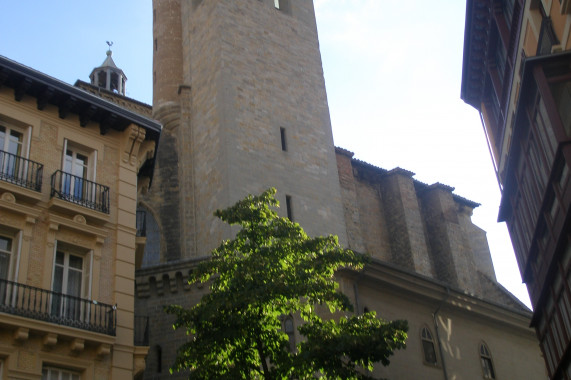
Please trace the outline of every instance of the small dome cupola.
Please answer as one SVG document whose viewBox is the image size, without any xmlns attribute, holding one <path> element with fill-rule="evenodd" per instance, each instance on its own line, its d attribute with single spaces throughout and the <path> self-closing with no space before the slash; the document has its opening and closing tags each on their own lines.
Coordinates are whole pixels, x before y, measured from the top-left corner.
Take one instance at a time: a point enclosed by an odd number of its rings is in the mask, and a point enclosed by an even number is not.
<svg viewBox="0 0 571 380">
<path fill-rule="evenodd" d="M 117 93 L 124 96 L 125 94 L 125 86 L 127 78 L 122 70 L 116 66 L 112 58 L 112 54 L 111 47 L 114 43 L 107 41 L 109 48 L 106 53 L 107 57 L 101 66 L 94 69 L 89 76 L 92 85 Z"/>
</svg>

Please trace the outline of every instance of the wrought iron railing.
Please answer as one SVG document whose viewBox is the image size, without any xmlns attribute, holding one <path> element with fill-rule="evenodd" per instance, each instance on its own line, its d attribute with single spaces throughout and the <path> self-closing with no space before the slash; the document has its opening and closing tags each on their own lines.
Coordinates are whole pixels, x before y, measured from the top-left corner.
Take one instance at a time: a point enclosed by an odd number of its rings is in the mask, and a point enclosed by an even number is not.
<svg viewBox="0 0 571 380">
<path fill-rule="evenodd" d="M 149 317 L 145 316 L 135 316 L 134 323 L 134 346 L 149 346 Z"/>
<path fill-rule="evenodd" d="M 41 191 L 43 169 L 43 165 L 41 164 L 13 154 L 0 150 L 0 180 L 6 181 L 17 185 L 26 188 L 39 192 Z"/>
<path fill-rule="evenodd" d="M 136 235 L 138 237 L 146 237 L 146 211 L 141 210 L 137 210 L 139 211 L 136 211 L 136 230 L 137 228 Z"/>
<path fill-rule="evenodd" d="M 55 196 L 66 201 L 73 203 L 98 211 L 105 213 L 109 213 L 109 189 L 108 187 L 62 171 L 58 170 L 51 175 L 51 197 Z"/>
<path fill-rule="evenodd" d="M 30 286 L 18 283 L 0 279 L 0 312 L 48 322 L 114 336 L 116 324 L 116 307 L 102 303 Z"/>
</svg>

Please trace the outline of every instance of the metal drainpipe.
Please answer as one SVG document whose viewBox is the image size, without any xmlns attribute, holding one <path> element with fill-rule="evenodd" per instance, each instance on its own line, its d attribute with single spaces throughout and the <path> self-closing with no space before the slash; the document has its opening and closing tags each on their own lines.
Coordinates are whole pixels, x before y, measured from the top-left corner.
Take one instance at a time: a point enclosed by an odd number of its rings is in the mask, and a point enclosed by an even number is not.
<svg viewBox="0 0 571 380">
<path fill-rule="evenodd" d="M 438 325 L 437 320 L 437 314 L 438 314 L 443 303 L 449 298 L 450 292 L 448 286 L 446 288 L 446 297 L 441 300 L 438 306 L 434 312 L 432 313 L 434 326 L 435 328 L 438 345 L 440 356 L 441 358 L 443 371 L 445 380 L 448 380 L 448 377 L 445 363 L 445 359 L 443 354 L 441 341 L 439 333 Z"/>
</svg>

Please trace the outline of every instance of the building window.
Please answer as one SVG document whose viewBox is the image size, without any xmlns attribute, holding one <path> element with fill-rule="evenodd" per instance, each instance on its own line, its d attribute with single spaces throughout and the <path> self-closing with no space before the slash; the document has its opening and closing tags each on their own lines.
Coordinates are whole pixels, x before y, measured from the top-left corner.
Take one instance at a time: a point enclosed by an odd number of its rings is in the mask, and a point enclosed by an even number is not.
<svg viewBox="0 0 571 380">
<path fill-rule="evenodd" d="M 80 380 L 81 376 L 78 372 L 52 367 L 44 367 L 42 371 L 42 380 Z"/>
<path fill-rule="evenodd" d="M 152 213 L 142 206 L 137 207 L 137 231 L 140 236 L 146 236 L 146 241 L 141 266 L 146 267 L 152 266 L 160 263 L 160 244 L 161 240 L 160 229 L 158 224 Z"/>
<path fill-rule="evenodd" d="M 160 345 L 156 345 L 155 347 L 157 362 L 157 366 L 156 371 L 157 373 L 161 373 L 162 371 L 162 348 Z"/>
<path fill-rule="evenodd" d="M 17 232 L 12 232 L 0 229 L 0 305 L 7 304 L 13 300 L 16 287 L 15 287 L 8 282 L 16 282 L 19 263 L 19 249 L 21 241 L 21 233 Z"/>
<path fill-rule="evenodd" d="M 0 122 L 0 178 L 10 180 L 15 180 L 22 177 L 25 173 L 22 172 L 26 170 L 25 158 L 28 156 L 27 146 L 28 146 L 26 133 L 22 129 L 11 126 L 3 122 Z"/>
<path fill-rule="evenodd" d="M 286 195 L 286 201 L 287 217 L 289 220 L 293 222 L 293 212 L 292 199 L 290 195 Z"/>
<path fill-rule="evenodd" d="M 65 150 L 63 168 L 63 177 L 62 192 L 67 195 L 71 195 L 73 198 L 80 199 L 84 199 L 87 188 L 85 181 L 91 178 L 90 166 L 89 153 L 88 153 L 68 142 L 66 145 Z"/>
<path fill-rule="evenodd" d="M 0 150 L 4 151 L 17 156 L 21 156 L 23 151 L 23 146 L 24 136 L 23 132 L 16 129 L 7 127 L 3 125 L 0 125 Z"/>
<path fill-rule="evenodd" d="M 57 193 L 59 197 L 67 201 L 79 204 L 83 206 L 107 213 L 109 212 L 109 198 L 108 187 L 95 183 L 96 177 L 96 173 L 97 151 L 74 143 L 65 139 L 64 144 L 62 163 L 62 170 L 55 173 L 52 177 L 52 194 Z"/>
<path fill-rule="evenodd" d="M 283 324 L 284 331 L 288 336 L 289 344 L 289 348 L 290 352 L 294 352 L 296 344 L 295 343 L 295 330 L 293 318 L 290 316 L 288 316 L 284 319 Z"/>
<path fill-rule="evenodd" d="M 288 0 L 274 0 L 274 5 L 275 9 L 279 10 L 287 14 L 290 14 L 291 7 L 290 5 L 290 1 Z"/>
<path fill-rule="evenodd" d="M 421 339 L 424 356 L 424 362 L 433 365 L 437 365 L 437 360 L 434 342 L 432 335 L 430 331 L 427 327 L 423 327 L 421 331 Z"/>
<path fill-rule="evenodd" d="M 483 342 L 480 346 L 480 354 L 481 362 L 483 373 L 483 377 L 486 379 L 495 379 L 495 374 L 492 360 L 490 352 L 487 346 Z"/>
<path fill-rule="evenodd" d="M 286 132 L 285 128 L 281 127 L 280 126 L 280 131 L 281 145 L 282 151 L 287 151 L 287 147 Z"/>
<path fill-rule="evenodd" d="M 4 236 L 0 236 L 0 280 L 10 280 L 13 264 L 13 255 L 14 243 L 12 237 Z"/>
<path fill-rule="evenodd" d="M 92 256 L 89 250 L 78 248 L 62 242 L 57 242 L 53 270 L 52 291 L 61 295 L 54 295 L 52 301 L 52 314 L 76 320 L 82 319 L 85 310 L 80 298 L 88 298 L 91 293 L 90 273 Z"/>
<path fill-rule="evenodd" d="M 20 235 L 17 231 L 13 232 L 2 229 L 0 229 L 0 280 L 5 280 L 16 281 L 16 271 L 19 245 Z"/>
</svg>

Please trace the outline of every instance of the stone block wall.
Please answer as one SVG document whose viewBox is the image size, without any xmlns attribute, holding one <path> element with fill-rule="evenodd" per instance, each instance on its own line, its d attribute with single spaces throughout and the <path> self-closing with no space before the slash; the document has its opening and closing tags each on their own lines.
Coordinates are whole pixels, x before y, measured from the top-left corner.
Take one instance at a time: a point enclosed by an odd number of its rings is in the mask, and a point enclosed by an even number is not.
<svg viewBox="0 0 571 380">
<path fill-rule="evenodd" d="M 453 188 L 439 184 L 429 186 L 413 179 L 414 173 L 398 168 L 388 171 L 352 158 L 352 153 L 340 148 L 336 148 L 339 176 L 343 198 L 343 205 L 349 239 L 349 247 L 356 251 L 366 253 L 377 259 L 415 273 L 435 279 L 456 288 L 499 302 L 505 302 L 506 298 L 495 292 L 486 293 L 483 288 L 489 288 L 488 281 L 495 282 L 495 275 L 484 231 L 473 224 L 470 218 L 473 210 L 478 204 L 453 194 Z"/>
</svg>

